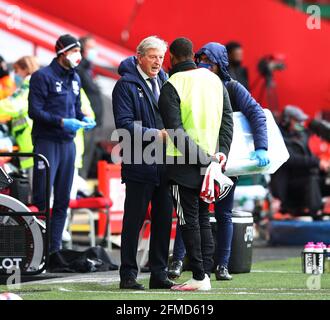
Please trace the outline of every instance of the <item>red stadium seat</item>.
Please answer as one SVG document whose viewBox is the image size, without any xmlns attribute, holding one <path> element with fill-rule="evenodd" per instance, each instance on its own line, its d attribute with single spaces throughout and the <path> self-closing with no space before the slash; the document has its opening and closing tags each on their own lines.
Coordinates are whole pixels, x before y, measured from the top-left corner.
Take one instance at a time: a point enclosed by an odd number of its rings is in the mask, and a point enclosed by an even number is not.
<svg viewBox="0 0 330 320">
<path fill-rule="evenodd" d="M 101 210 L 105 212 L 107 220 L 106 230 L 107 238 L 107 245 L 110 252 L 112 248 L 111 241 L 111 235 L 110 212 L 110 208 L 112 205 L 111 199 L 104 197 L 89 197 L 87 198 L 74 199 L 70 200 L 69 207 L 71 210 L 82 209 L 89 209 L 90 232 L 91 242 L 91 246 L 95 246 L 96 242 L 95 237 L 94 218 L 94 214 L 91 210 Z"/>
</svg>

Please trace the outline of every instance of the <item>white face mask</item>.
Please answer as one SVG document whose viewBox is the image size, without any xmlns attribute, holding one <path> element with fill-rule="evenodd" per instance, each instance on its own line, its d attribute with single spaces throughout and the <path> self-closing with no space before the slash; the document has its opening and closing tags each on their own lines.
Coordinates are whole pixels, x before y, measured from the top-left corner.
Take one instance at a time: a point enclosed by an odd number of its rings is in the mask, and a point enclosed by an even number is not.
<svg viewBox="0 0 330 320">
<path fill-rule="evenodd" d="M 71 68 L 74 68 L 78 66 L 82 58 L 81 53 L 79 52 L 75 52 L 73 53 L 66 56 L 66 57 L 70 64 Z"/>
</svg>

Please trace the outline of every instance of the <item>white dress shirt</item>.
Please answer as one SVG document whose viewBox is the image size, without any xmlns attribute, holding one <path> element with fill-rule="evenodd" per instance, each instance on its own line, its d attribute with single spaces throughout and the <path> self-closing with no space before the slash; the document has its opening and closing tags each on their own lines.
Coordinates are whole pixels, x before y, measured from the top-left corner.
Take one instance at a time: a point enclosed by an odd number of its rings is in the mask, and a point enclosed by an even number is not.
<svg viewBox="0 0 330 320">
<path fill-rule="evenodd" d="M 152 93 L 152 85 L 150 81 L 147 79 L 150 79 L 150 77 L 145 73 L 143 71 L 140 66 L 141 65 L 137 65 L 137 69 L 140 74 L 143 78 L 147 84 L 151 91 Z M 159 85 L 157 80 L 156 83 L 156 87 L 159 94 L 160 94 L 160 90 Z"/>
</svg>

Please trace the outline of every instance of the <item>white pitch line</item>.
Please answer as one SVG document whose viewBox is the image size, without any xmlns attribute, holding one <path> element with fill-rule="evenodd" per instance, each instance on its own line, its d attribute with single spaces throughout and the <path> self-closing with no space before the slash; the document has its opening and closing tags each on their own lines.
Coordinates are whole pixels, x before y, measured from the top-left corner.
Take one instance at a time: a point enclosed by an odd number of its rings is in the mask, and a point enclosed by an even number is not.
<svg viewBox="0 0 330 320">
<path fill-rule="evenodd" d="M 85 290 L 87 291 L 81 290 L 72 290 L 64 288 L 59 288 L 58 290 L 63 292 L 78 293 L 88 293 L 111 294 L 126 294 L 124 295 L 131 294 L 140 294 L 144 295 L 148 294 L 173 295 L 191 294 L 196 295 L 254 295 L 263 294 L 260 292 L 250 292 L 246 291 L 232 292 L 200 292 L 202 291 L 194 292 L 187 292 L 165 291 L 167 292 L 161 291 L 133 291 L 129 292 L 125 291 L 115 291 L 111 290 L 107 291 Z M 292 295 L 303 296 L 317 293 L 313 290 L 310 290 L 310 292 L 306 292 L 306 290 L 302 293 L 293 292 L 289 292 L 290 290 L 287 292 L 277 292 L 278 296 L 279 295 Z M 273 288 L 277 291 L 277 288 Z M 212 290 L 218 290 L 217 288 Z"/>
<path fill-rule="evenodd" d="M 251 273 L 281 273 L 285 274 L 283 273 L 294 274 L 304 274 L 301 272 L 290 271 L 274 270 L 251 270 Z"/>
<path fill-rule="evenodd" d="M 96 284 L 105 283 L 110 283 L 119 282 L 120 279 L 101 279 L 100 281 L 96 281 L 96 279 L 94 278 L 84 278 L 82 279 L 75 279 L 61 280 L 56 280 L 44 282 L 40 282 L 37 284 L 44 284 L 48 285 L 57 284 L 61 284 L 66 283 L 64 284 L 79 283 L 98 283 Z M 31 284 L 30 282 L 29 284 Z"/>
<path fill-rule="evenodd" d="M 49 279 L 23 283 L 20 285 L 26 285 L 43 284 L 47 285 L 58 284 L 66 283 L 64 284 L 77 283 L 96 283 L 105 284 L 117 282 L 121 281 L 119 276 L 110 278 L 106 277 L 102 277 L 98 278 L 92 276 L 88 277 L 80 277 L 82 278 L 76 277 L 77 278 L 71 277 L 67 279 L 63 278 L 59 279 Z M 302 274 L 298 272 L 291 272 L 275 270 L 252 270 L 251 273 L 279 273 Z M 146 276 L 140 276 L 139 279 L 144 279 L 148 278 L 147 274 Z"/>
<path fill-rule="evenodd" d="M 97 276 L 99 275 L 94 276 L 90 275 L 92 276 L 85 276 L 81 277 L 77 276 L 61 278 L 51 279 L 42 280 L 22 283 L 21 285 L 44 285 L 61 284 L 66 283 L 64 284 L 77 283 L 89 283 L 106 284 L 110 283 L 119 282 L 120 280 L 119 274 L 118 276 L 113 276 L 109 277 L 105 276 Z M 139 279 L 144 279 L 148 277 L 143 275 L 139 277 Z"/>
<path fill-rule="evenodd" d="M 119 282 L 120 279 L 119 274 L 118 276 L 114 276 L 110 278 L 105 276 L 106 277 L 95 277 L 91 276 L 79 277 L 70 277 L 58 279 L 51 279 L 41 280 L 23 283 L 21 285 L 47 284 L 48 285 L 66 283 L 64 284 L 77 283 L 95 283 L 106 284 L 110 283 Z M 286 274 L 284 273 L 291 274 L 303 274 L 299 272 L 290 271 L 274 270 L 261 270 L 257 269 L 255 270 L 251 270 L 251 273 L 277 273 Z M 149 277 L 146 275 L 142 275 L 138 277 L 140 278 L 138 279 L 145 279 Z"/>
</svg>

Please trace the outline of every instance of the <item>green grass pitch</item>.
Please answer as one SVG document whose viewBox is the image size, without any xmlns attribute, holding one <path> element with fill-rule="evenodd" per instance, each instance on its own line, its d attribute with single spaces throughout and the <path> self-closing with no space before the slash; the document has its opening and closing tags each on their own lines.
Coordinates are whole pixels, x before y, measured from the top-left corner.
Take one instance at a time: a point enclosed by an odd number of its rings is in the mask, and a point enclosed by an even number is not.
<svg viewBox="0 0 330 320">
<path fill-rule="evenodd" d="M 251 300 L 330 300 L 330 274 L 326 274 L 319 276 L 312 276 L 301 273 L 301 261 L 297 257 L 285 260 L 281 260 L 260 262 L 253 264 L 251 273 L 233 275 L 234 279 L 231 281 L 215 281 L 214 275 L 212 275 L 212 290 L 207 292 L 199 292 L 187 293 L 175 292 L 168 290 L 149 290 L 141 291 L 119 290 L 117 282 L 109 284 L 96 283 L 77 283 L 39 284 L 23 284 L 20 288 L 9 291 L 19 294 L 24 300 L 136 300 Z M 191 272 L 185 272 L 177 282 L 181 283 L 190 278 Z M 7 286 L 0 286 L 0 292 L 8 291 Z M 148 279 L 142 279 L 141 282 L 148 288 Z"/>
</svg>

